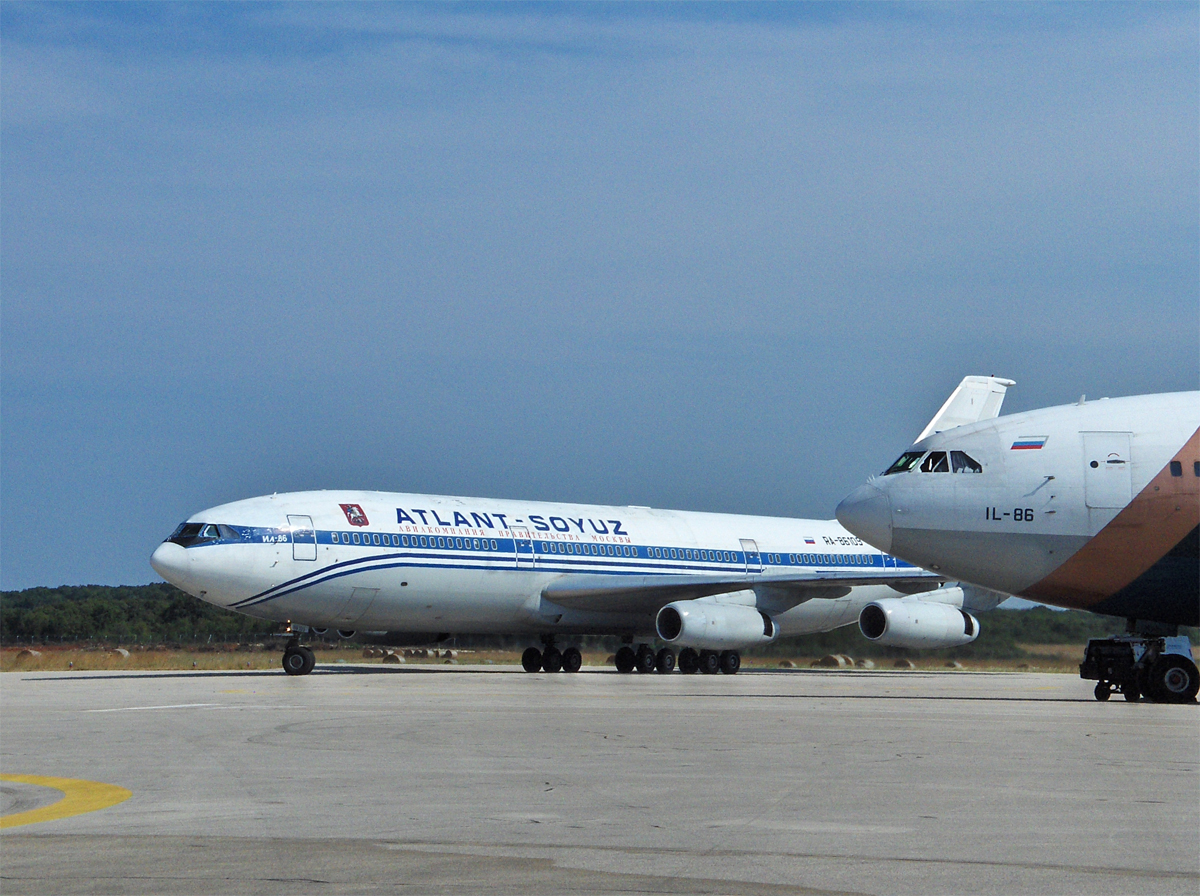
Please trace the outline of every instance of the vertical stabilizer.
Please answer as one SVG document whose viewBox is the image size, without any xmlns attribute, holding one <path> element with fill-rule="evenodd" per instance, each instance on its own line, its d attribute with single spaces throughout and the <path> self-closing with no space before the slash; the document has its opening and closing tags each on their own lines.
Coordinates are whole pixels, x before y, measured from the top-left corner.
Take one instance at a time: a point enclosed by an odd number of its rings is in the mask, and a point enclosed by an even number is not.
<svg viewBox="0 0 1200 896">
<path fill-rule="evenodd" d="M 998 416 L 1007 388 L 1015 385 L 1015 381 L 991 376 L 966 376 L 917 438 L 916 443 L 933 434 Z"/>
</svg>

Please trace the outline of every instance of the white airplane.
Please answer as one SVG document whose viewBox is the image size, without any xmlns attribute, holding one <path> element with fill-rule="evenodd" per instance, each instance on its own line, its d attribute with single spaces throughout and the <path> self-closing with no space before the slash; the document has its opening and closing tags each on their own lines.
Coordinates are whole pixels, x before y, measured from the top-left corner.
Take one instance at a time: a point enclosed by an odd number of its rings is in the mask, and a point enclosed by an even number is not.
<svg viewBox="0 0 1200 896">
<path fill-rule="evenodd" d="M 1142 695 L 1160 701 L 1194 700 L 1200 683 L 1187 638 L 1178 638 L 1178 626 L 1200 625 L 1200 391 L 1097 400 L 997 417 L 1010 380 L 967 376 L 912 446 L 886 471 L 849 495 L 836 510 L 840 523 L 875 547 L 942 575 L 1049 604 L 1126 618 L 1129 632 L 1144 636 L 1091 642 L 1080 674 L 1098 681 L 1096 698 L 1106 700 L 1114 688 L 1135 701 Z"/>
<path fill-rule="evenodd" d="M 150 564 L 165 579 L 190 594 L 224 608 L 289 624 L 289 631 L 383 632 L 390 643 L 422 643 L 456 634 L 523 634 L 542 639 L 543 649 L 529 647 L 522 658 L 526 671 L 577 671 L 582 660 L 577 646 L 556 647 L 556 639 L 587 634 L 618 635 L 626 642 L 616 656 L 619 671 L 670 672 L 677 664 L 682 672 L 737 672 L 742 649 L 784 636 L 828 630 L 854 622 L 862 612 L 887 613 L 896 623 L 874 638 L 887 645 L 946 648 L 971 642 L 980 629 L 972 613 L 991 609 L 1005 597 L 972 587 L 945 586 L 945 576 L 918 568 L 869 547 L 836 522 L 669 511 L 645 508 L 542 503 L 376 492 L 313 491 L 254 498 L 216 507 L 191 517 L 154 551 Z M 307 674 L 313 667 L 313 652 L 292 638 L 285 649 L 282 665 L 291 674 Z M 657 636 L 667 645 L 656 651 L 649 644 Z"/>
</svg>

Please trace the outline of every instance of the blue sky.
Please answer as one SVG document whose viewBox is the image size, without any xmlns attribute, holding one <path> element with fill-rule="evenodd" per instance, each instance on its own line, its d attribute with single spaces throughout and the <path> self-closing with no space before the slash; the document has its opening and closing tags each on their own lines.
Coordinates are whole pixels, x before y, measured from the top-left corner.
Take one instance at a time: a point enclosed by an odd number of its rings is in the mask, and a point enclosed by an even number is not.
<svg viewBox="0 0 1200 896">
<path fill-rule="evenodd" d="M 272 491 L 342 486 L 830 518 L 838 499 L 907 446 L 963 375 L 986 372 L 1016 378 L 1006 411 L 1100 396 L 1197 388 L 1200 377 L 1200 17 L 1195 4 L 1007 5 L 36 5 L 0 4 L 0 571 L 1 586 L 151 582 L 148 553 L 181 519 L 210 505 Z"/>
</svg>

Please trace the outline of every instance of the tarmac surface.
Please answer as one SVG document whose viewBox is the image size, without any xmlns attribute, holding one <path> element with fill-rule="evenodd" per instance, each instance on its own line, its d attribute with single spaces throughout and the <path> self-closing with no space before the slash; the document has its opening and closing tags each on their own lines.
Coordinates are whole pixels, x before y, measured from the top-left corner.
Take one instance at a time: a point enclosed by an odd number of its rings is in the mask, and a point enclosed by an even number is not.
<svg viewBox="0 0 1200 896">
<path fill-rule="evenodd" d="M 1068 675 L 894 672 L 745 671 L 737 676 L 621 675 L 607 671 L 528 675 L 510 667 L 385 666 L 321 665 L 310 677 L 290 678 L 280 672 L 7 673 L 0 677 L 0 767 L 2 806 L 0 889 L 6 894 L 140 893 L 199 894 L 486 893 L 511 894 L 602 893 L 1136 894 L 1200 892 L 1200 711 L 1197 706 L 1093 701 L 1091 684 Z M 27 776 L 77 780 L 56 791 Z"/>
</svg>

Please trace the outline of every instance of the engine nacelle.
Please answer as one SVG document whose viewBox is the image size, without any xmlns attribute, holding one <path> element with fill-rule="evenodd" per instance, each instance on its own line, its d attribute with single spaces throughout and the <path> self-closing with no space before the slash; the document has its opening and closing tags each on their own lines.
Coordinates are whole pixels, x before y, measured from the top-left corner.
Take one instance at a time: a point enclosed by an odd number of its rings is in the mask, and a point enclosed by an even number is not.
<svg viewBox="0 0 1200 896">
<path fill-rule="evenodd" d="M 860 613 L 859 626 L 863 635 L 870 640 L 883 645 L 910 648 L 947 648 L 965 645 L 975 640 L 979 632 L 979 623 L 971 614 L 950 604 L 911 599 L 881 599 L 867 605 Z"/>
<path fill-rule="evenodd" d="M 772 642 L 778 636 L 778 627 L 769 616 L 752 606 L 716 603 L 709 600 L 682 600 L 663 606 L 656 618 L 656 631 L 661 639 L 675 646 L 714 650 L 739 649 Z"/>
</svg>

